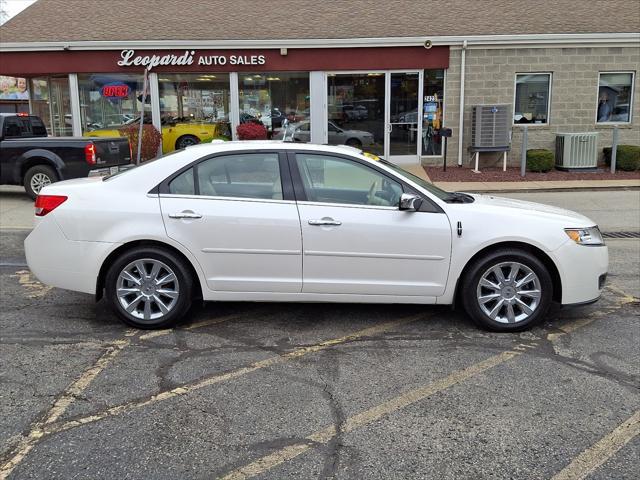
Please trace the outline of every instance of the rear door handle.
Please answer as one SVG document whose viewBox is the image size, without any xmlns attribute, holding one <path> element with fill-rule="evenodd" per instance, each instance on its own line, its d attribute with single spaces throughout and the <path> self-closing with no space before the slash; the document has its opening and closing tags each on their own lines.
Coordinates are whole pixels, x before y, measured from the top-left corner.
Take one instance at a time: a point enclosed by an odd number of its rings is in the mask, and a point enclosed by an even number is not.
<svg viewBox="0 0 640 480">
<path fill-rule="evenodd" d="M 168 214 L 169 218 L 176 219 L 198 219 L 202 218 L 202 215 L 197 213 L 191 212 L 179 212 L 181 213 L 176 213 Z"/>
<path fill-rule="evenodd" d="M 331 219 L 313 219 L 308 221 L 308 224 L 314 226 L 340 226 L 343 222 Z"/>
</svg>

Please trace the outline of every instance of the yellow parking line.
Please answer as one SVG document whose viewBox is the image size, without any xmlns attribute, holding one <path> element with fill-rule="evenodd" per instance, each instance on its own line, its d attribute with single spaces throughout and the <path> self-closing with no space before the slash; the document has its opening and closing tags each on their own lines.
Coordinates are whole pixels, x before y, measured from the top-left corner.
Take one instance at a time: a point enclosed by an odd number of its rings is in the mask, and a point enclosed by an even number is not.
<svg viewBox="0 0 640 480">
<path fill-rule="evenodd" d="M 43 296 L 47 294 L 53 287 L 43 284 L 35 279 L 35 278 L 29 270 L 21 270 L 10 276 L 13 278 L 17 278 L 19 284 L 26 288 L 28 293 L 28 298 L 38 298 Z"/>
<path fill-rule="evenodd" d="M 460 370 L 454 372 L 446 377 L 393 398 L 347 419 L 340 429 L 341 433 L 347 433 L 376 421 L 383 417 L 395 412 L 488 370 L 497 366 L 516 356 L 522 355 L 515 351 L 506 351 Z M 288 446 L 229 473 L 222 477 L 223 480 L 242 480 L 259 475 L 314 448 L 318 444 L 326 444 L 336 435 L 336 427 L 331 425 L 306 437 L 305 441 Z"/>
<path fill-rule="evenodd" d="M 0 479 L 5 480 L 16 466 L 22 462 L 22 461 L 44 434 L 43 430 L 45 426 L 54 423 L 68 408 L 74 401 L 124 348 L 131 343 L 131 339 L 126 339 L 111 343 L 107 349 L 92 366 L 87 369 L 73 382 L 67 387 L 53 405 L 45 414 L 43 420 L 33 423 L 28 434 L 17 446 L 14 450 L 14 454 L 0 469 Z M 136 331 L 128 330 L 124 337 L 130 337 L 134 335 Z"/>
<path fill-rule="evenodd" d="M 314 345 L 298 348 L 286 353 L 255 362 L 247 366 L 222 374 L 211 376 L 195 382 L 156 394 L 146 399 L 123 404 L 115 406 L 98 413 L 56 425 L 43 426 L 42 435 L 49 435 L 98 421 L 106 418 L 115 416 L 153 404 L 179 396 L 216 384 L 238 378 L 258 370 L 284 363 L 297 358 L 358 339 L 374 335 L 417 320 L 426 316 L 420 314 L 378 324 L 341 337 L 324 341 Z"/>
<path fill-rule="evenodd" d="M 638 434 L 640 434 L 640 410 L 638 410 L 623 423 L 616 428 L 591 447 L 585 450 L 579 455 L 566 467 L 552 478 L 552 480 L 580 480 L 585 478 L 608 460 Z"/>
</svg>

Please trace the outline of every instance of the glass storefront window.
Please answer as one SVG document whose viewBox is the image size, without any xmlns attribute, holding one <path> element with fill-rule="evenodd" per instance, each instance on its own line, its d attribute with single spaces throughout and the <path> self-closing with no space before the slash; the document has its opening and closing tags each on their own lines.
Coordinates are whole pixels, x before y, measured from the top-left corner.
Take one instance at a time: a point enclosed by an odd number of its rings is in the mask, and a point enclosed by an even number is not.
<svg viewBox="0 0 640 480">
<path fill-rule="evenodd" d="M 621 72 L 619 73 L 600 73 L 599 77 L 598 96 L 598 104 L 596 116 L 597 123 L 606 123 L 610 122 L 615 123 L 627 123 L 631 122 L 632 100 L 633 73 L 629 72 Z"/>
<path fill-rule="evenodd" d="M 238 73 L 239 89 L 239 122 L 244 123 L 250 121 L 262 123 L 267 129 L 269 138 L 282 139 L 286 133 L 295 131 L 309 122 L 310 105 L 309 82 L 309 74 L 305 72 L 269 72 L 265 73 Z"/>
<path fill-rule="evenodd" d="M 442 154 L 442 139 L 438 131 L 442 128 L 444 105 L 444 80 L 445 74 L 443 69 L 436 70 L 424 70 L 424 77 L 423 99 L 422 155 L 425 156 L 438 156 Z"/>
<path fill-rule="evenodd" d="M 514 124 L 532 123 L 539 124 L 548 124 L 550 91 L 551 85 L 551 74 L 547 73 L 541 74 L 516 74 L 516 89 L 514 111 Z"/>
<path fill-rule="evenodd" d="M 51 122 L 49 88 L 48 78 L 33 78 L 31 81 L 31 113 L 41 118 L 47 129 L 48 134 L 52 134 L 51 127 Z"/>
<path fill-rule="evenodd" d="M 163 150 L 169 151 L 187 146 L 194 143 L 207 142 L 217 138 L 230 139 L 231 135 L 229 115 L 230 96 L 229 73 L 216 73 L 214 74 L 160 74 L 158 79 L 160 92 L 160 108 L 163 133 Z"/>
<path fill-rule="evenodd" d="M 377 155 L 384 155 L 385 103 L 385 74 L 372 72 L 360 74 L 329 74 L 327 79 L 328 89 L 328 99 L 327 103 L 329 124 L 328 129 L 328 144 L 333 145 L 345 144 L 366 150 Z"/>
<path fill-rule="evenodd" d="M 94 135 L 119 136 L 118 127 L 139 121 L 140 109 L 143 93 L 143 76 L 131 74 L 79 74 L 78 79 L 82 130 L 83 134 L 90 132 Z M 151 99 L 147 91 L 144 111 L 146 124 L 151 122 Z"/>
</svg>

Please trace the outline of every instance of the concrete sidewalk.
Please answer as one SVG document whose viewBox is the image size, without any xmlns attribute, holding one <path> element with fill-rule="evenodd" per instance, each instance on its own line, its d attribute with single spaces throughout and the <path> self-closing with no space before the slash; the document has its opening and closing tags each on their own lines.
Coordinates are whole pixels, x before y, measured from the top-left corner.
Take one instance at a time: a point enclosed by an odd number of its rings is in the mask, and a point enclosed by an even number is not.
<svg viewBox="0 0 640 480">
<path fill-rule="evenodd" d="M 530 191 L 574 190 L 580 190 L 640 188 L 640 179 L 626 179 L 622 180 L 581 180 L 559 181 L 533 181 L 511 182 L 432 182 L 438 187 L 447 191 L 489 192 Z"/>
<path fill-rule="evenodd" d="M 494 182 L 434 182 L 431 180 L 423 167 L 419 165 L 401 165 L 402 168 L 411 173 L 432 183 L 443 190 L 450 191 L 485 192 L 507 192 L 530 191 L 576 190 L 615 189 L 640 188 L 640 179 L 600 180 L 578 180 L 556 181 L 528 181 Z"/>
</svg>

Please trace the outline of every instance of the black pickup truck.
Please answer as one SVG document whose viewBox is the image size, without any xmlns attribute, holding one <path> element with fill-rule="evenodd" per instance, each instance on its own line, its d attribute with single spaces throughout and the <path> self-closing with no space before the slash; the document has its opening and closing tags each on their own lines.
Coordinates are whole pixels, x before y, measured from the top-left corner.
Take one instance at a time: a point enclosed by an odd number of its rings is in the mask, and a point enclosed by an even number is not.
<svg viewBox="0 0 640 480">
<path fill-rule="evenodd" d="M 39 117 L 26 114 L 12 114 L 0 113 L 0 184 L 11 185 L 24 185 L 28 195 L 34 198 L 43 186 L 57 181 L 88 176 L 90 171 L 99 170 L 109 173 L 115 173 L 121 168 L 131 163 L 131 149 L 127 137 L 109 138 L 60 137 L 48 137 L 44 124 Z"/>
</svg>

